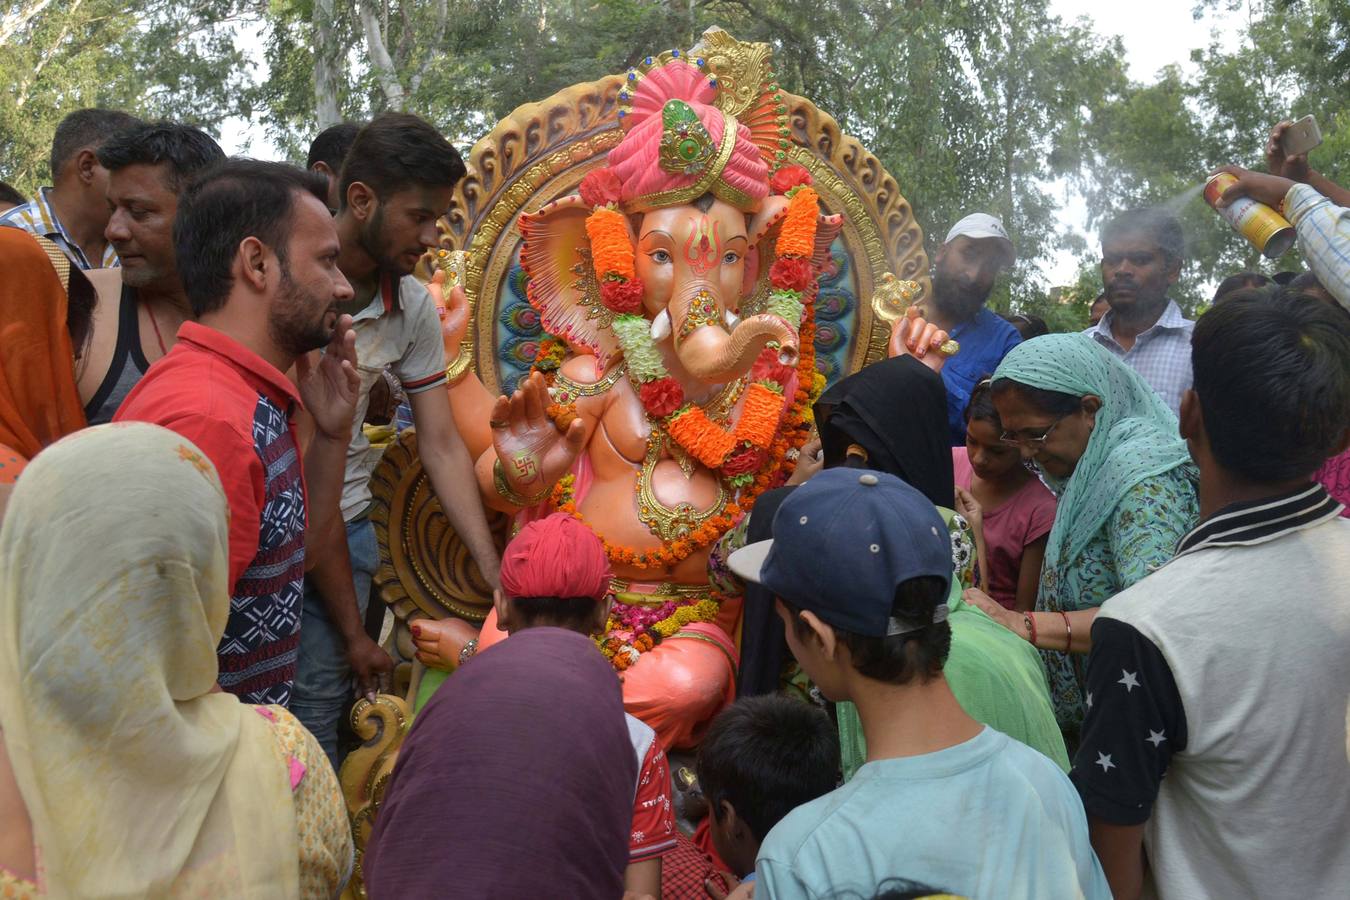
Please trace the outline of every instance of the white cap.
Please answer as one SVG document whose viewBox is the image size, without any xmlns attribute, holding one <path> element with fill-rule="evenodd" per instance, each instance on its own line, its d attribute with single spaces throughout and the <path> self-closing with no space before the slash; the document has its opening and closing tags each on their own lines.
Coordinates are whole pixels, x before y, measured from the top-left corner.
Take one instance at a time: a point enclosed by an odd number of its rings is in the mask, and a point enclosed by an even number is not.
<svg viewBox="0 0 1350 900">
<path fill-rule="evenodd" d="M 1002 242 L 1007 252 L 1009 265 L 1015 260 L 1015 249 L 1001 221 L 994 216 L 984 213 L 974 213 L 964 217 L 954 224 L 947 234 L 944 243 L 949 243 L 958 236 L 964 236 L 974 240 L 987 239 L 996 239 Z"/>
</svg>

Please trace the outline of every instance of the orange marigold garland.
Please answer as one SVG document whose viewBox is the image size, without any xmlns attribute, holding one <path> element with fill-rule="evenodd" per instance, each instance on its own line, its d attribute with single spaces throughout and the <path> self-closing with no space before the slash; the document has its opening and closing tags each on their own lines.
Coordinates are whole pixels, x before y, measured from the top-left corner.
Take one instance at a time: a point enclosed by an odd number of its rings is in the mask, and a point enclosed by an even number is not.
<svg viewBox="0 0 1350 900">
<path fill-rule="evenodd" d="M 662 421 L 668 433 L 693 457 L 717 472 L 734 488 L 743 489 L 753 482 L 754 473 L 763 466 L 769 442 L 778 429 L 787 400 L 783 395 L 792 370 L 769 359 L 775 351 L 765 349 L 765 365 L 756 364 L 754 377 L 760 380 L 751 386 L 737 427 L 730 432 L 713 423 L 697 405 L 682 402 L 682 390 L 666 369 L 645 318 L 635 315 L 617 315 L 611 326 L 629 365 L 628 374 L 650 418 Z M 800 330 L 806 313 L 805 295 L 815 284 L 811 260 L 819 216 L 817 193 L 804 181 L 791 187 L 788 210 L 775 247 L 779 257 L 770 271 L 774 289 L 768 300 L 768 313 L 778 315 Z M 810 386 L 809 374 L 798 379 Z M 604 275 L 597 261 L 597 275 Z"/>
<path fill-rule="evenodd" d="M 782 225 L 776 245 L 777 254 L 781 257 L 798 257 L 809 260 L 814 252 L 814 246 L 819 210 L 817 193 L 808 185 L 801 185 L 791 191 L 788 209 Z"/>
<path fill-rule="evenodd" d="M 625 217 L 618 211 L 609 207 L 600 207 L 592 212 L 584 224 L 589 238 L 594 269 L 599 279 L 618 279 L 631 282 L 636 276 L 634 260 L 634 252 Z"/>
<path fill-rule="evenodd" d="M 767 449 L 778 429 L 782 417 L 783 405 L 782 386 L 754 383 L 748 387 L 745 397 L 743 410 L 736 428 L 736 437 L 745 442 Z"/>
<path fill-rule="evenodd" d="M 538 343 L 536 353 L 533 360 L 533 368 L 543 372 L 553 372 L 559 368 L 565 357 L 567 348 L 564 341 L 554 336 L 545 334 Z"/>
<path fill-rule="evenodd" d="M 814 295 L 813 290 L 806 303 L 806 314 L 799 333 L 802 347 L 797 369 L 797 389 L 783 422 L 768 449 L 763 464 L 751 475 L 748 485 L 742 488 L 736 500 L 727 504 L 722 513 L 703 522 L 685 539 L 669 542 L 650 550 L 640 550 L 611 542 L 596 530 L 608 557 L 613 564 L 648 570 L 668 569 L 716 542 L 752 508 L 759 495 L 782 484 L 787 478 L 786 464 L 789 452 L 799 450 L 808 439 L 810 431 L 812 394 L 816 384 L 814 341 L 815 327 L 813 315 Z M 574 494 L 575 477 L 569 473 L 555 485 L 551 499 L 552 507 L 584 521 L 577 509 Z"/>
<path fill-rule="evenodd" d="M 617 210 L 618 190 L 604 169 L 588 175 L 582 186 L 582 199 L 596 207 L 585 222 L 602 303 L 616 315 L 611 324 L 627 361 L 629 376 L 649 416 L 662 422 L 670 435 L 693 457 L 720 475 L 739 494 L 720 514 L 702 522 L 688 536 L 646 551 L 613 544 L 600 535 L 610 562 L 640 569 L 667 569 L 712 544 L 736 523 L 762 492 L 783 483 L 788 453 L 807 441 L 815 373 L 813 304 L 817 285 L 812 258 L 819 214 L 818 197 L 804 168 L 786 167 L 775 190 L 785 190 L 790 202 L 775 248 L 777 259 L 770 273 L 773 287 L 767 310 L 799 329 L 800 352 L 796 371 L 796 390 L 791 398 L 784 395 L 794 370 L 773 361 L 757 367 L 735 426 L 728 431 L 712 422 L 701 408 L 684 402 L 680 385 L 665 368 L 640 307 L 644 287 L 636 275 L 635 256 L 625 217 Z M 552 506 L 580 519 L 573 493 L 574 479 L 569 474 L 554 486 Z M 632 646 L 618 642 L 608 656 L 627 659 Z M 777 351 L 771 348 L 764 350 L 766 360 Z"/>
<path fill-rule="evenodd" d="M 702 408 L 687 404 L 667 419 L 666 426 L 669 433 L 687 452 L 710 469 L 718 469 L 738 444 L 735 436 L 724 431 L 709 419 Z"/>
</svg>

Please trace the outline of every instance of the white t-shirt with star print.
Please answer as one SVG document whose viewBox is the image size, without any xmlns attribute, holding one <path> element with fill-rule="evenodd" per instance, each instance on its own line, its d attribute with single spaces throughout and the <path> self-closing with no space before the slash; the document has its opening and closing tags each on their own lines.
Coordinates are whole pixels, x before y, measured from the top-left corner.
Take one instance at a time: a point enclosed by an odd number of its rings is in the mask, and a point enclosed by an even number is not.
<svg viewBox="0 0 1350 900">
<path fill-rule="evenodd" d="M 1087 713 L 1071 776 L 1091 817 L 1116 825 L 1144 824 L 1151 890 L 1157 897 L 1325 897 L 1350 895 L 1350 729 L 1346 726 L 1350 691 L 1350 523 L 1318 487 L 1281 501 L 1241 506 L 1210 518 L 1182 541 L 1182 553 L 1162 569 L 1107 601 L 1093 626 L 1085 689 Z"/>
</svg>

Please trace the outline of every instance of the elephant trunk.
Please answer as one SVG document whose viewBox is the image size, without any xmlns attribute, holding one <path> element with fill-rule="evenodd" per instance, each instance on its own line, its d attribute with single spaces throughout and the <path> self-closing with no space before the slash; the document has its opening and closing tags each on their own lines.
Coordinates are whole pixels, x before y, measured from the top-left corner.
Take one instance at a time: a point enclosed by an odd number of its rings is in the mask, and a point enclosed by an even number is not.
<svg viewBox="0 0 1350 900">
<path fill-rule="evenodd" d="M 772 342 L 777 342 L 781 363 L 789 365 L 796 363 L 798 356 L 796 331 L 783 319 L 775 315 L 762 314 L 743 319 L 729 334 L 717 323 L 699 326 L 677 343 L 677 353 L 683 366 L 691 375 L 706 383 L 725 383 L 748 372 L 764 348 Z"/>
</svg>

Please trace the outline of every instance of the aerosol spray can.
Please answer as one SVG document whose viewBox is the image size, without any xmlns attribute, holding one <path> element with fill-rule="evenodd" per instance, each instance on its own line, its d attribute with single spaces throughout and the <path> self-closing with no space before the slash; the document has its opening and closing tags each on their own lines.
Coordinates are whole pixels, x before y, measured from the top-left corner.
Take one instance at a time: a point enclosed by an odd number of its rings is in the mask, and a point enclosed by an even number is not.
<svg viewBox="0 0 1350 900">
<path fill-rule="evenodd" d="M 1218 207 L 1217 202 L 1226 190 L 1238 180 L 1234 175 L 1222 171 L 1209 179 L 1204 190 L 1204 197 L 1210 206 L 1237 231 L 1251 243 L 1267 258 L 1275 259 L 1285 254 L 1295 242 L 1296 234 L 1292 224 L 1272 208 L 1249 197 L 1242 197 L 1226 207 Z"/>
</svg>

